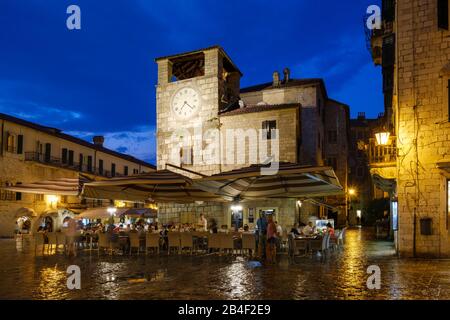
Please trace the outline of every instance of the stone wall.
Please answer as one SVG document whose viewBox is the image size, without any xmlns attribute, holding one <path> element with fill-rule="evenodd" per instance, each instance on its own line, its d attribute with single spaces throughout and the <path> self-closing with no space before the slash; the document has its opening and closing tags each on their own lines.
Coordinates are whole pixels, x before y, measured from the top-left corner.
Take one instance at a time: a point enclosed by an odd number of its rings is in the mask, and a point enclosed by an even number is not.
<svg viewBox="0 0 450 320">
<path fill-rule="evenodd" d="M 396 104 L 397 134 L 397 142 L 399 153 L 397 164 L 398 172 L 399 234 L 398 238 L 400 254 L 406 256 L 412 256 L 414 243 L 414 218 L 416 214 L 416 251 L 419 256 L 450 256 L 449 232 L 447 207 L 446 182 L 450 176 L 446 171 L 437 168 L 438 162 L 450 162 L 450 127 L 448 111 L 448 89 L 450 50 L 450 32 L 446 30 L 439 30 L 437 24 L 437 1 L 417 0 L 398 0 L 396 43 L 398 53 L 397 69 L 398 75 Z M 432 236 L 421 235 L 419 222 L 420 218 L 432 218 Z"/>
</svg>

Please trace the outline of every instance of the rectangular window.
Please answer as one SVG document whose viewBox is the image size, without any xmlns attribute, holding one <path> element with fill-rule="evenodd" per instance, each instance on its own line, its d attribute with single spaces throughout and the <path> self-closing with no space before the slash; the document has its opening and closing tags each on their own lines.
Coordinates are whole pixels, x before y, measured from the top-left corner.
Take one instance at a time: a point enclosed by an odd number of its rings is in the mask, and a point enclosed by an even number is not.
<svg viewBox="0 0 450 320">
<path fill-rule="evenodd" d="M 326 159 L 327 166 L 331 166 L 334 170 L 337 170 L 337 158 L 335 157 L 330 157 Z"/>
<path fill-rule="evenodd" d="M 128 166 L 124 166 L 124 175 L 127 176 L 128 176 Z"/>
<path fill-rule="evenodd" d="M 23 135 L 18 135 L 17 144 L 17 154 L 23 154 Z"/>
<path fill-rule="evenodd" d="M 44 158 L 45 156 L 44 161 L 47 162 L 51 162 L 51 145 L 50 143 L 46 143 L 45 146 L 45 153 Z"/>
<path fill-rule="evenodd" d="M 22 193 L 20 192 L 16 192 L 15 195 L 15 200 L 17 201 L 21 201 L 22 199 Z"/>
<path fill-rule="evenodd" d="M 87 159 L 87 170 L 88 172 L 92 172 L 93 170 L 92 156 L 88 156 Z"/>
<path fill-rule="evenodd" d="M 335 130 L 329 130 L 328 133 L 328 143 L 332 144 L 336 144 L 337 142 L 337 131 Z"/>
<path fill-rule="evenodd" d="M 7 136 L 7 151 L 11 153 L 15 153 L 15 136 L 12 134 L 8 133 Z"/>
<path fill-rule="evenodd" d="M 68 164 L 71 166 L 75 165 L 74 164 L 74 152 L 73 150 L 69 150 L 68 153 Z"/>
<path fill-rule="evenodd" d="M 100 159 L 99 162 L 99 174 L 102 175 L 103 175 L 104 169 L 104 163 L 102 159 Z"/>
<path fill-rule="evenodd" d="M 277 129 L 276 122 L 276 120 L 271 120 L 267 121 L 263 121 L 262 124 L 262 131 L 263 137 L 262 135 L 263 140 L 267 140 L 276 139 L 276 131 L 271 131 Z"/>
<path fill-rule="evenodd" d="M 62 151 L 62 159 L 61 157 L 62 164 L 67 164 L 68 156 L 68 150 L 65 148 L 63 148 Z"/>
<path fill-rule="evenodd" d="M 438 14 L 437 12 L 438 18 L 438 28 L 441 29 L 448 30 L 449 28 L 449 6 L 448 1 L 450 0 L 438 0 Z"/>
<path fill-rule="evenodd" d="M 449 224 L 450 208 L 450 180 L 447 180 L 447 212 L 446 223 L 447 229 L 449 228 Z"/>
<path fill-rule="evenodd" d="M 116 166 L 113 162 L 111 165 L 111 176 L 114 177 L 115 177 L 116 173 Z"/>
<path fill-rule="evenodd" d="M 44 195 L 42 194 L 35 194 L 34 196 L 35 202 L 43 202 L 44 200 Z"/>
<path fill-rule="evenodd" d="M 450 78 L 447 82 L 447 97 L 448 113 L 448 118 L 450 122 Z"/>
<path fill-rule="evenodd" d="M 83 158 L 84 160 L 83 154 L 80 153 L 79 156 L 79 171 L 83 171 Z"/>
</svg>

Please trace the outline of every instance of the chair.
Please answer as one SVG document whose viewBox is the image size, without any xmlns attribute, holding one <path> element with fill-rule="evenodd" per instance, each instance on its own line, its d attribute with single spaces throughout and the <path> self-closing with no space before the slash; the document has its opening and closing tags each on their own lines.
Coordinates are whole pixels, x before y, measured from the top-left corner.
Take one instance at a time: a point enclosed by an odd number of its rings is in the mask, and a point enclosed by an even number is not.
<svg viewBox="0 0 450 320">
<path fill-rule="evenodd" d="M 145 249 L 146 254 L 148 254 L 148 250 L 149 248 L 156 249 L 157 254 L 159 254 L 160 242 L 160 235 L 157 233 L 147 233 L 146 236 L 146 246 L 145 244 L 146 251 Z"/>
<path fill-rule="evenodd" d="M 347 227 L 346 227 L 344 228 L 343 228 L 338 238 L 338 245 L 339 245 L 343 246 L 345 243 L 345 238 Z"/>
<path fill-rule="evenodd" d="M 66 252 L 66 235 L 64 233 L 60 232 L 59 231 L 56 235 L 57 244 L 57 248 L 56 249 L 58 249 L 58 247 L 62 245 L 63 247 L 63 251 Z"/>
<path fill-rule="evenodd" d="M 230 249 L 232 254 L 233 254 L 234 248 L 234 242 L 233 235 L 231 234 L 227 234 L 223 233 L 225 234 L 220 234 L 220 249 L 226 251 L 230 251 Z"/>
<path fill-rule="evenodd" d="M 45 241 L 44 234 L 42 233 L 37 233 L 34 235 L 35 249 L 35 254 L 36 256 L 37 248 L 39 245 L 42 246 L 42 254 L 44 254 L 45 246 Z"/>
<path fill-rule="evenodd" d="M 213 250 L 220 250 L 221 245 L 220 242 L 220 234 L 216 233 L 217 234 L 209 234 L 208 237 L 208 248 L 210 251 Z"/>
<path fill-rule="evenodd" d="M 341 231 L 339 230 L 335 230 L 335 235 L 334 237 L 330 237 L 330 245 L 333 250 L 337 249 L 338 247 L 338 240 L 340 236 Z"/>
<path fill-rule="evenodd" d="M 254 234 L 244 234 L 246 233 L 242 234 L 242 251 L 247 251 L 251 257 L 255 252 L 256 250 L 256 239 Z"/>
<path fill-rule="evenodd" d="M 329 244 L 329 235 L 327 234 L 325 235 L 324 235 L 322 239 L 318 240 L 313 240 L 310 242 L 311 246 L 311 252 L 318 252 L 322 253 L 326 252 L 328 244 Z"/>
<path fill-rule="evenodd" d="M 102 249 L 110 252 L 111 255 L 113 250 L 112 248 L 111 243 L 111 242 L 108 236 L 108 234 L 103 233 L 99 233 L 98 236 L 98 255 L 100 254 L 100 250 L 102 250 Z"/>
<path fill-rule="evenodd" d="M 56 254 L 57 245 L 58 247 L 57 237 L 56 233 L 52 232 L 48 232 L 50 233 L 47 233 L 47 237 L 48 241 L 47 246 L 47 253 L 50 254 L 52 250 L 53 246 L 55 246 L 55 252 Z"/>
<path fill-rule="evenodd" d="M 190 251 L 191 256 L 193 252 L 193 245 L 194 247 L 193 241 L 193 237 L 191 233 L 189 232 L 182 232 L 181 234 L 180 232 L 180 237 L 181 243 L 180 247 L 181 251 L 185 248 L 188 248 Z"/>
<path fill-rule="evenodd" d="M 180 233 L 178 232 L 169 232 L 168 235 L 168 256 L 170 253 L 171 248 L 176 248 L 179 254 L 181 248 L 180 235 Z"/>
<path fill-rule="evenodd" d="M 129 254 L 131 255 L 133 247 L 137 249 L 137 253 L 139 256 L 140 248 L 140 242 L 139 235 L 140 234 L 131 232 L 130 234 L 129 232 L 129 239 L 130 243 Z"/>
</svg>

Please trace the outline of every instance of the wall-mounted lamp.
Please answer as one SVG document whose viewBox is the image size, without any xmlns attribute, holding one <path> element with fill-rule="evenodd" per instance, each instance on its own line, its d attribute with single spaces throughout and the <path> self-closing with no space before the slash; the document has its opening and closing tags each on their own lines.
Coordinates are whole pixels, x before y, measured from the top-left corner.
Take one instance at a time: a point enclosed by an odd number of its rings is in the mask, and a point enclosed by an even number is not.
<svg viewBox="0 0 450 320">
<path fill-rule="evenodd" d="M 232 205 L 231 208 L 232 211 L 240 211 L 244 208 L 240 205 Z"/>
<path fill-rule="evenodd" d="M 382 132 L 380 132 L 375 134 L 376 140 L 378 145 L 382 146 L 386 146 L 389 145 L 390 132 L 386 131 Z"/>
<path fill-rule="evenodd" d="M 55 195 L 47 195 L 46 197 L 46 201 L 49 206 L 53 208 L 55 208 L 59 200 L 59 197 Z"/>
<path fill-rule="evenodd" d="M 117 208 L 113 207 L 109 207 L 108 206 L 107 211 L 110 215 L 110 216 L 114 216 L 117 211 Z"/>
</svg>

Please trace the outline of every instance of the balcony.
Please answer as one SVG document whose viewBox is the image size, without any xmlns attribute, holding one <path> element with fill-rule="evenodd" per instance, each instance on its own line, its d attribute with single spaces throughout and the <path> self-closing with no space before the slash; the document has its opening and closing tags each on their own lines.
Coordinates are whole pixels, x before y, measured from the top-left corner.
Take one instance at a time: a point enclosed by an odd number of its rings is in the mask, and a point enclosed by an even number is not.
<svg viewBox="0 0 450 320">
<path fill-rule="evenodd" d="M 389 145 L 385 146 L 381 145 L 378 145 L 376 139 L 372 138 L 369 142 L 369 165 L 372 167 L 387 167 L 396 166 L 397 149 L 396 146 L 396 136 L 389 136 Z"/>
<path fill-rule="evenodd" d="M 64 162 L 59 158 L 51 156 L 47 156 L 44 154 L 36 152 L 25 152 L 25 161 L 35 162 L 41 164 L 53 166 L 65 169 L 75 170 L 76 171 L 95 175 L 109 178 L 116 177 L 124 176 L 124 175 L 116 172 L 114 176 L 113 176 L 111 171 L 105 170 L 99 170 L 98 168 L 84 164 L 80 165 L 79 163 L 74 162 L 69 164 L 68 161 Z"/>
</svg>

